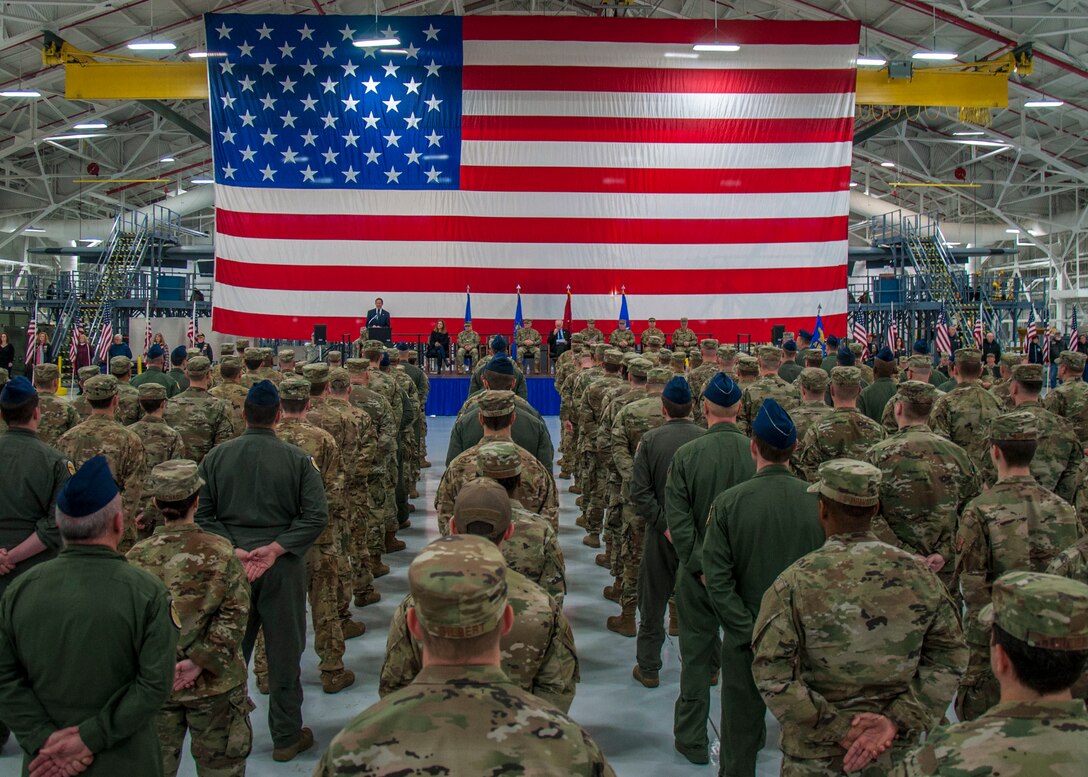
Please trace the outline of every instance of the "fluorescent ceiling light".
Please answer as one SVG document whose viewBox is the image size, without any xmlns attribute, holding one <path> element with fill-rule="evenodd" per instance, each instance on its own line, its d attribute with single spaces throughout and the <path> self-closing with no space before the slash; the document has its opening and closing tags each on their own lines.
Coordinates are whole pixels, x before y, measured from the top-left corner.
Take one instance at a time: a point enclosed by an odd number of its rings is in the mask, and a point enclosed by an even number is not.
<svg viewBox="0 0 1088 777">
<path fill-rule="evenodd" d="M 985 134 L 983 131 L 956 131 L 952 133 L 955 136 L 981 136 Z"/>
<path fill-rule="evenodd" d="M 851 188 L 855 188 L 859 186 L 858 182 L 851 181 L 849 185 L 850 187 Z"/>
<path fill-rule="evenodd" d="M 176 161 L 175 157 L 171 156 L 163 156 L 159 161 L 163 163 L 171 163 Z"/>
<path fill-rule="evenodd" d="M 961 246 L 963 244 L 960 242 L 946 242 L 946 245 L 953 247 Z"/>
<path fill-rule="evenodd" d="M 1019 234 L 1021 230 L 1016 228 L 1008 228 L 1004 231 L 1008 234 Z"/>
<path fill-rule="evenodd" d="M 175 50 L 177 47 L 175 43 L 167 41 L 144 41 L 140 42 L 134 42 L 127 45 L 128 49 L 136 51 L 166 51 Z"/>
<path fill-rule="evenodd" d="M 102 244 L 103 241 L 101 239 L 91 238 L 81 238 L 77 242 L 86 243 L 88 247 L 92 248 Z"/>
<path fill-rule="evenodd" d="M 407 55 L 408 52 L 407 49 L 383 48 L 378 50 L 382 53 L 393 55 Z"/>
<path fill-rule="evenodd" d="M 28 227 L 23 230 L 24 232 L 29 233 L 45 233 L 46 231 L 45 229 L 34 227 Z"/>
<path fill-rule="evenodd" d="M 402 45 L 398 37 L 381 38 L 364 39 L 353 41 L 353 46 L 360 48 L 393 47 Z"/>
<path fill-rule="evenodd" d="M 880 163 L 880 166 L 887 168 L 893 168 L 897 165 L 893 162 L 888 161 Z"/>
<path fill-rule="evenodd" d="M 73 125 L 73 129 L 82 129 L 86 130 L 97 129 L 104 129 L 108 126 L 105 122 L 97 121 L 91 121 L 89 122 L 84 122 Z"/>
<path fill-rule="evenodd" d="M 225 52 L 216 52 L 194 51 L 187 53 L 189 57 L 194 59 L 217 58 L 228 56 Z"/>
<path fill-rule="evenodd" d="M 1028 234 L 1035 237 L 1042 236 L 1043 232 L 1039 230 L 1031 229 L 1029 231 L 1028 229 Z"/>
<path fill-rule="evenodd" d="M 667 52 L 662 55 L 666 58 L 687 59 L 698 59 L 699 57 L 698 53 L 686 52 Z"/>
<path fill-rule="evenodd" d="M 103 133 L 72 133 L 46 137 L 45 140 L 50 141 L 73 140 L 77 140 L 101 137 L 106 135 Z"/>
<path fill-rule="evenodd" d="M 1064 102 L 1059 100 L 1049 100 L 1043 99 L 1041 100 L 1029 100 L 1024 102 L 1024 107 L 1040 108 L 1045 107 L 1059 107 L 1065 104 Z"/>
<path fill-rule="evenodd" d="M 1010 148 L 1010 144 L 1002 142 L 979 140 L 957 140 L 952 142 L 959 144 L 973 146 L 995 148 Z"/>
<path fill-rule="evenodd" d="M 39 90 L 25 90 L 18 89 L 14 90 L 10 90 L 0 91 L 0 96 L 17 98 L 20 97 L 30 98 L 42 96 Z"/>
<path fill-rule="evenodd" d="M 725 44 L 714 43 L 710 44 L 696 44 L 692 47 L 694 51 L 711 52 L 734 52 L 739 51 L 740 46 L 735 44 Z"/>
<path fill-rule="evenodd" d="M 957 58 L 958 54 L 954 52 L 922 51 L 913 54 L 911 59 L 929 61 L 949 61 Z"/>
<path fill-rule="evenodd" d="M 208 178 L 194 178 L 189 182 L 193 185 L 210 184 L 214 184 L 214 179 Z"/>
<path fill-rule="evenodd" d="M 882 58 L 868 57 L 859 57 L 856 61 L 857 66 L 862 67 L 882 67 L 887 64 L 887 60 Z"/>
</svg>

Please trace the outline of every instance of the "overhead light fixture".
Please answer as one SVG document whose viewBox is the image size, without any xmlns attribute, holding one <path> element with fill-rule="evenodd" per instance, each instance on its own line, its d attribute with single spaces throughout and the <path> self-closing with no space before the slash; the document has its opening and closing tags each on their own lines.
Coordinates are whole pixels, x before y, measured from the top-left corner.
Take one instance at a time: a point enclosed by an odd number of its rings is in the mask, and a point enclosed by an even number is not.
<svg viewBox="0 0 1088 777">
<path fill-rule="evenodd" d="M 1004 231 L 1008 234 L 1020 234 L 1021 230 L 1016 228 L 1008 228 Z"/>
<path fill-rule="evenodd" d="M 947 247 L 948 246 L 953 247 L 961 246 L 963 242 L 946 242 Z"/>
<path fill-rule="evenodd" d="M 93 238 L 80 238 L 77 242 L 86 243 L 88 248 L 93 248 L 101 245 L 103 241 L 101 239 Z"/>
<path fill-rule="evenodd" d="M 956 131 L 952 133 L 955 136 L 981 136 L 985 134 L 983 131 Z"/>
<path fill-rule="evenodd" d="M 952 142 L 959 144 L 979 147 L 1000 148 L 1011 148 L 1010 144 L 996 141 L 976 140 L 957 140 Z"/>
<path fill-rule="evenodd" d="M 1042 231 L 1033 229 L 1029 229 L 1028 234 L 1034 237 L 1042 236 L 1044 234 Z"/>
<path fill-rule="evenodd" d="M 84 122 L 73 125 L 73 129 L 81 129 L 86 130 L 99 129 L 103 129 L 107 128 L 107 124 L 105 122 L 97 121 L 93 121 L 89 122 Z"/>
<path fill-rule="evenodd" d="M 192 51 L 188 53 L 188 56 L 193 59 L 219 58 L 228 56 L 225 52 Z"/>
<path fill-rule="evenodd" d="M 8 90 L 0 91 L 0 96 L 15 98 L 33 98 L 42 96 L 40 91 L 31 89 L 16 89 L 14 90 Z"/>
<path fill-rule="evenodd" d="M 353 41 L 353 46 L 360 48 L 369 48 L 392 47 L 401 46 L 400 38 L 392 37 L 381 38 L 363 39 Z"/>
<path fill-rule="evenodd" d="M 882 67 L 887 64 L 887 60 L 882 58 L 868 57 L 858 57 L 856 61 L 857 66 L 862 67 Z"/>
<path fill-rule="evenodd" d="M 167 155 L 163 157 L 158 160 L 162 163 L 172 163 L 176 161 L 175 157 Z"/>
<path fill-rule="evenodd" d="M 911 59 L 925 61 L 950 61 L 958 58 L 958 53 L 952 52 L 930 51 L 921 51 L 913 54 Z"/>
<path fill-rule="evenodd" d="M 666 58 L 685 59 L 698 59 L 699 57 L 698 53 L 684 52 L 667 52 L 662 55 Z"/>
<path fill-rule="evenodd" d="M 27 227 L 22 231 L 28 233 L 44 233 L 47 231 L 41 228 L 35 227 Z"/>
<path fill-rule="evenodd" d="M 1029 100 L 1024 102 L 1024 107 L 1030 108 L 1059 107 L 1065 105 L 1064 101 L 1056 100 L 1048 100 L 1045 99 L 1041 100 Z"/>
<path fill-rule="evenodd" d="M 859 186 L 858 182 L 851 181 L 849 185 L 850 188 L 855 188 Z"/>
<path fill-rule="evenodd" d="M 73 140 L 77 140 L 101 137 L 106 135 L 103 133 L 72 133 L 46 137 L 44 140 L 51 141 Z"/>
<path fill-rule="evenodd" d="M 167 51 L 176 50 L 177 47 L 175 43 L 167 41 L 140 41 L 127 44 L 128 49 L 136 51 Z"/>
<path fill-rule="evenodd" d="M 881 168 L 882 167 L 889 168 L 893 168 L 897 166 L 894 162 L 887 161 L 880 163 Z"/>
<path fill-rule="evenodd" d="M 708 43 L 710 44 L 695 44 L 693 47 L 693 51 L 702 52 L 738 52 L 741 46 L 734 44 Z"/>
<path fill-rule="evenodd" d="M 215 183 L 214 179 L 208 178 L 195 178 L 190 181 L 191 185 L 213 184 Z"/>
<path fill-rule="evenodd" d="M 393 55 L 408 55 L 408 49 L 389 48 L 381 48 L 378 52 Z"/>
</svg>

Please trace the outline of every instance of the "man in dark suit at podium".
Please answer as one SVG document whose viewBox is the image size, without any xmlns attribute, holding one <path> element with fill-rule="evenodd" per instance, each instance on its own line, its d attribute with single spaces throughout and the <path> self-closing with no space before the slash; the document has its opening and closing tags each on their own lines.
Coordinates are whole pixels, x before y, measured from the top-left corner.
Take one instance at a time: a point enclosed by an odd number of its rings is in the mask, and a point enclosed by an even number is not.
<svg viewBox="0 0 1088 777">
<path fill-rule="evenodd" d="M 375 307 L 367 311 L 366 323 L 367 327 L 391 327 L 391 321 L 390 314 L 384 309 L 382 297 L 375 300 Z"/>
</svg>

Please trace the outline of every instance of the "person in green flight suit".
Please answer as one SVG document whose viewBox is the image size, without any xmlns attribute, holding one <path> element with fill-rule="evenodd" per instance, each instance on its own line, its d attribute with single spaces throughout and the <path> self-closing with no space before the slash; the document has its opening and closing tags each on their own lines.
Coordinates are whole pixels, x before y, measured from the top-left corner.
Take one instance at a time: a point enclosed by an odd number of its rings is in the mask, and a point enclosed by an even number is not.
<svg viewBox="0 0 1088 777">
<path fill-rule="evenodd" d="M 799 558 L 823 545 L 824 534 L 818 519 L 817 498 L 807 493 L 807 482 L 795 476 L 787 466 L 797 443 L 797 431 L 787 411 L 772 398 L 766 399 L 752 425 L 751 455 L 757 470 L 752 478 L 721 493 L 711 505 L 703 548 L 703 568 L 708 596 L 724 632 L 721 659 L 722 680 L 721 757 L 720 774 L 730 777 L 755 777 L 757 754 L 766 741 L 765 714 L 766 708 L 752 677 L 752 631 L 764 594 L 781 572 Z"/>
<path fill-rule="evenodd" d="M 56 521 L 65 546 L 57 558 L 31 568 L 9 586 L 0 601 L 0 709 L 24 751 L 23 773 L 76 774 L 105 777 L 125 774 L 156 777 L 162 774 L 157 725 L 158 712 L 171 694 L 175 672 L 175 653 L 180 624 L 164 585 L 148 573 L 129 565 L 116 549 L 126 530 L 120 493 L 104 455 L 90 458 L 63 486 L 56 499 Z"/>
<path fill-rule="evenodd" d="M 176 380 L 170 375 L 163 371 L 163 365 L 166 354 L 161 346 L 154 343 L 147 352 L 147 367 L 142 373 L 131 379 L 130 385 L 137 388 L 141 385 L 149 382 L 158 383 L 166 388 L 168 398 L 173 397 L 181 391 Z"/>
<path fill-rule="evenodd" d="M 886 404 L 897 393 L 897 384 L 894 379 L 897 369 L 897 362 L 891 350 L 886 345 L 875 355 L 873 365 L 874 380 L 872 384 L 864 388 L 858 399 L 857 406 L 862 413 L 877 422 L 881 422 Z"/>
<path fill-rule="evenodd" d="M 666 484 L 665 511 L 669 537 L 675 548 L 679 563 L 676 586 L 680 634 L 681 675 L 679 696 L 674 708 L 674 747 L 692 763 L 705 764 L 709 762 L 709 745 L 707 733 L 711 678 L 719 660 L 721 645 L 718 623 L 703 581 L 702 548 L 707 520 L 713 500 L 723 491 L 749 479 L 756 470 L 749 451 L 749 440 L 736 424 L 743 392 L 727 374 L 719 372 L 705 386 L 702 397 L 708 433 L 684 445 L 675 454 Z"/>
<path fill-rule="evenodd" d="M 322 477 L 311 455 L 278 439 L 274 430 L 281 417 L 279 392 L 270 380 L 262 380 L 251 386 L 243 409 L 247 427 L 243 435 L 214 447 L 200 463 L 201 488 L 196 523 L 206 530 L 225 536 L 233 543 L 252 586 L 251 603 L 247 628 L 242 645 L 247 662 L 251 658 L 257 635 L 263 624 L 269 672 L 270 696 L 268 719 L 274 747 L 273 760 L 288 761 L 314 745 L 312 730 L 302 727 L 301 655 L 305 647 L 306 553 L 328 524 L 329 512 Z"/>
</svg>

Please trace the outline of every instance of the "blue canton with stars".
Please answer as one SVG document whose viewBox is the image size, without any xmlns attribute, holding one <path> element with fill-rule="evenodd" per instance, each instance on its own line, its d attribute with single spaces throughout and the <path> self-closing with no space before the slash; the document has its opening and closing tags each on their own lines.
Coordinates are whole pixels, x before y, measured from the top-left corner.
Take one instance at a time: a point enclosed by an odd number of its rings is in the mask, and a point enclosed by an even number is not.
<svg viewBox="0 0 1088 777">
<path fill-rule="evenodd" d="M 266 188 L 379 189 L 457 189 L 459 182 L 462 101 L 461 96 L 462 36 L 460 17 L 379 17 L 376 25 L 374 16 L 306 16 L 210 14 L 205 17 L 216 184 Z M 353 40 L 398 37 L 398 47 L 356 48 Z"/>
</svg>

